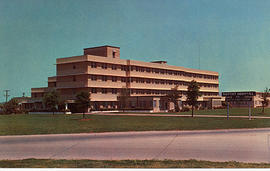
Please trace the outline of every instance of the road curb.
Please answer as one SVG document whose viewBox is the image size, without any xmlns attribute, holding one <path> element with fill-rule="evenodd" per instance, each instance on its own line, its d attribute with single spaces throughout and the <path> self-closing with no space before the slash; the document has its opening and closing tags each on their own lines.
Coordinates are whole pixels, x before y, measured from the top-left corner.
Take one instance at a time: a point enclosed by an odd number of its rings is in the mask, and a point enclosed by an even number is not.
<svg viewBox="0 0 270 171">
<path fill-rule="evenodd" d="M 111 135 L 111 136 L 116 135 L 145 135 L 149 134 L 156 135 L 164 134 L 162 135 L 175 134 L 181 135 L 196 134 L 202 134 L 221 133 L 239 133 L 244 132 L 242 133 L 253 131 L 251 132 L 255 132 L 270 131 L 270 128 L 238 128 L 236 129 L 224 129 L 204 130 L 179 130 L 159 131 L 135 131 L 115 132 L 102 132 L 97 133 L 95 132 L 85 133 L 81 133 L 61 134 L 45 134 L 25 135 L 8 135 L 0 136 L 0 138 L 3 137 L 44 137 L 49 136 L 53 137 L 53 136 L 57 137 L 62 136 L 88 136 Z"/>
</svg>

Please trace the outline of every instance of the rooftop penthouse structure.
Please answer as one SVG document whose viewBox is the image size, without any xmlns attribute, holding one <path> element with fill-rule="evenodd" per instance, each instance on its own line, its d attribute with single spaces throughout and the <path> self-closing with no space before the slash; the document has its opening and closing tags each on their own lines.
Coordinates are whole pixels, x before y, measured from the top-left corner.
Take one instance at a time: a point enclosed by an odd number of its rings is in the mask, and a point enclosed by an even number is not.
<svg viewBox="0 0 270 171">
<path fill-rule="evenodd" d="M 48 87 L 38 88 L 32 88 L 31 93 L 32 99 L 35 99 L 35 106 L 42 108 L 42 98 L 45 93 L 54 89 L 60 94 L 62 99 L 66 101 L 68 107 L 72 110 L 76 94 L 82 91 L 86 91 L 91 93 L 92 108 L 96 110 L 107 110 L 119 108 L 118 97 L 121 89 L 126 88 L 129 90 L 130 97 L 128 101 L 128 108 L 150 110 L 154 112 L 167 111 L 174 108 L 174 105 L 167 101 L 165 97 L 171 89 L 178 85 L 178 90 L 183 94 L 179 102 L 181 106 L 185 104 L 186 98 L 187 86 L 194 79 L 199 85 L 202 96 L 198 99 L 201 106 L 208 107 L 221 106 L 221 97 L 219 94 L 219 72 L 194 69 L 187 68 L 178 66 L 168 65 L 166 61 L 158 61 L 148 62 L 132 60 L 120 59 L 120 47 L 107 46 L 84 48 L 84 55 L 61 58 L 56 59 L 56 76 L 48 78 Z"/>
</svg>

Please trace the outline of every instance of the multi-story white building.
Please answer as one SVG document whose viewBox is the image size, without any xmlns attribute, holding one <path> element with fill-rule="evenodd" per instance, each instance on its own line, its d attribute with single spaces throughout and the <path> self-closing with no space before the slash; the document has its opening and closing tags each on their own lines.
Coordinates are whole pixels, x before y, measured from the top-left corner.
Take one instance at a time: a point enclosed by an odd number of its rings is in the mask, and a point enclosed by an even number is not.
<svg viewBox="0 0 270 171">
<path fill-rule="evenodd" d="M 164 97 L 171 89 L 178 85 L 178 89 L 183 95 L 179 101 L 184 103 L 186 99 L 187 85 L 193 80 L 198 82 L 202 96 L 198 99 L 202 106 L 208 107 L 221 106 L 221 98 L 219 95 L 219 76 L 218 72 L 193 69 L 176 66 L 168 65 L 166 61 L 159 61 L 147 62 L 131 60 L 120 59 L 120 48 L 112 46 L 102 46 L 84 49 L 84 55 L 56 59 L 56 77 L 48 77 L 48 87 L 40 88 L 31 88 L 32 97 L 35 101 L 36 106 L 41 106 L 41 99 L 45 93 L 52 89 L 56 89 L 69 105 L 71 109 L 76 94 L 81 91 L 87 91 L 91 93 L 91 99 L 93 106 L 96 110 L 115 109 L 119 107 L 117 98 L 121 89 L 126 87 L 130 93 L 128 108 L 141 109 L 148 109 L 157 112 L 173 108 L 173 105 L 167 101 Z"/>
</svg>

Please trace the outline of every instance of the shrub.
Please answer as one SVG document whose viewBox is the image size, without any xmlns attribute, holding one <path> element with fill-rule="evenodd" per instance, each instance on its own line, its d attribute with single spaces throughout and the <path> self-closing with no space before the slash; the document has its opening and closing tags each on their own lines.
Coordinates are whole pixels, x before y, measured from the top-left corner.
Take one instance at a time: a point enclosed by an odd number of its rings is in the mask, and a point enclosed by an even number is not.
<svg viewBox="0 0 270 171">
<path fill-rule="evenodd" d="M 187 107 L 183 107 L 181 111 L 182 112 L 189 112 L 191 110 Z"/>
<path fill-rule="evenodd" d="M 19 107 L 18 103 L 15 99 L 11 99 L 11 100 L 3 104 L 2 108 L 4 113 L 8 114 L 12 114 L 19 113 Z"/>
<path fill-rule="evenodd" d="M 213 109 L 226 109 L 227 106 L 219 106 L 217 107 L 213 107 Z"/>
</svg>

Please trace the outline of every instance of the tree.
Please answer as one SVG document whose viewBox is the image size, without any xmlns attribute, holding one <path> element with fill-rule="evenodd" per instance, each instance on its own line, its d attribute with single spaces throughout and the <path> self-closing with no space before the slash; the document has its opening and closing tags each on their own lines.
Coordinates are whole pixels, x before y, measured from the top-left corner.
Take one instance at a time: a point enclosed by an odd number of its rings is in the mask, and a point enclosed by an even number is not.
<svg viewBox="0 0 270 171">
<path fill-rule="evenodd" d="M 267 86 L 262 94 L 263 102 L 262 100 L 262 104 L 263 110 L 262 108 L 262 113 L 264 113 L 264 109 L 267 105 L 268 107 L 269 102 L 270 101 L 266 98 L 269 97 L 270 89 L 267 88 Z"/>
<path fill-rule="evenodd" d="M 125 107 L 126 109 L 127 103 L 128 98 L 130 95 L 128 88 L 124 87 L 121 89 L 120 88 L 120 92 L 118 97 L 118 101 L 121 109 L 124 111 Z"/>
<path fill-rule="evenodd" d="M 48 110 L 53 112 L 53 116 L 54 114 L 54 113 L 56 110 L 59 104 L 60 100 L 59 94 L 54 90 L 53 91 L 46 93 L 43 97 L 43 103 L 46 109 L 50 109 Z"/>
<path fill-rule="evenodd" d="M 192 80 L 188 86 L 187 95 L 187 101 L 188 105 L 191 105 L 192 107 L 192 117 L 194 117 L 194 108 L 197 104 L 198 102 L 197 100 L 200 95 L 199 90 L 200 88 L 197 82 L 193 80 Z"/>
<path fill-rule="evenodd" d="M 90 107 L 91 98 L 90 100 L 90 94 L 91 93 L 87 92 L 81 91 L 83 92 L 79 92 L 76 96 L 76 97 L 75 103 L 77 103 L 77 107 L 81 108 L 83 112 L 83 118 L 85 118 L 85 111 L 88 110 L 89 106 Z"/>
<path fill-rule="evenodd" d="M 8 114 L 17 113 L 19 106 L 19 105 L 16 99 L 11 99 L 11 100 L 5 103 L 4 103 L 2 107 L 4 112 Z"/>
<path fill-rule="evenodd" d="M 177 85 L 170 90 L 172 91 L 169 91 L 166 97 L 167 97 L 169 102 L 173 102 L 175 107 L 175 111 L 178 112 L 180 112 L 180 106 L 179 108 L 178 98 L 179 100 L 182 96 L 180 91 L 178 91 L 178 89 L 179 85 Z"/>
<path fill-rule="evenodd" d="M 0 103 L 0 107 L 1 111 L 0 112 L 4 110 L 4 103 Z"/>
</svg>

